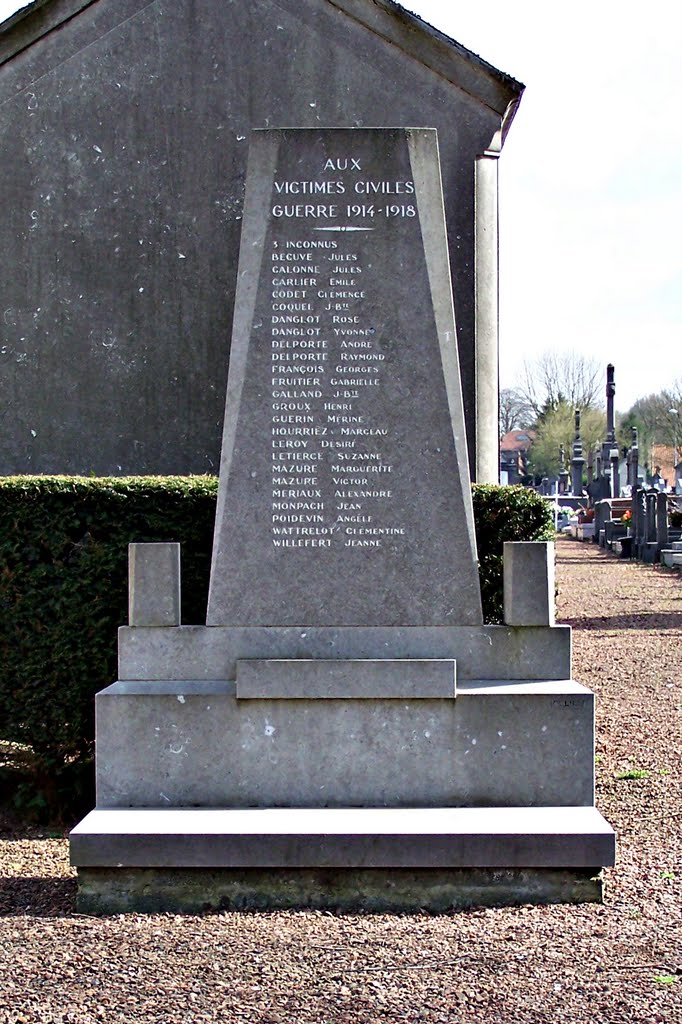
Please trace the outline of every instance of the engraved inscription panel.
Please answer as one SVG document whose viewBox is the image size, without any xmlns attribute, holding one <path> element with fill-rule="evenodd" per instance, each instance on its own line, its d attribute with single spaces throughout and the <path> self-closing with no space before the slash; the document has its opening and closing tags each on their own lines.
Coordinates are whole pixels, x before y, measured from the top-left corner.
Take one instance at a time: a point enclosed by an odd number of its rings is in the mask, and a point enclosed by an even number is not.
<svg viewBox="0 0 682 1024">
<path fill-rule="evenodd" d="M 461 481 L 453 431 L 453 411 L 462 416 L 458 381 L 445 381 L 441 348 L 456 350 L 453 318 L 438 335 L 420 204 L 440 202 L 440 196 L 420 193 L 406 130 L 295 130 L 256 134 L 244 220 L 239 288 L 231 362 L 209 621 L 260 624 L 381 624 L 480 621 L 474 555 L 466 536 L 468 483 Z M 464 619 L 456 594 L 463 582 L 472 592 Z M 428 140 L 436 157 L 434 132 L 420 132 L 420 141 Z M 258 161 L 259 135 L 263 134 L 263 154 Z"/>
</svg>

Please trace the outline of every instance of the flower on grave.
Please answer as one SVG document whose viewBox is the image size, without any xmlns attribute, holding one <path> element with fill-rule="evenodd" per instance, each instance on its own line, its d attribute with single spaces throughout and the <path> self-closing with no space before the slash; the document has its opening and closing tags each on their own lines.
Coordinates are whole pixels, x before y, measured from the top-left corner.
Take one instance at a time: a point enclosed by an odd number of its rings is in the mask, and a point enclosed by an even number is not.
<svg viewBox="0 0 682 1024">
<path fill-rule="evenodd" d="M 632 513 L 631 509 L 626 509 L 621 515 L 621 523 L 627 527 L 629 527 L 631 523 L 632 519 Z"/>
</svg>

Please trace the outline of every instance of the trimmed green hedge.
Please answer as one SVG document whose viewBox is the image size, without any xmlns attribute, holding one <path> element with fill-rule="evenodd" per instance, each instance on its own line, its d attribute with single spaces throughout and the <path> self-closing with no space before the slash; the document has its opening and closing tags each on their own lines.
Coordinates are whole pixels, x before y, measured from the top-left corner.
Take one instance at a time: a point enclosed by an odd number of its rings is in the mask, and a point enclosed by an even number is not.
<svg viewBox="0 0 682 1024">
<path fill-rule="evenodd" d="M 521 486 L 504 486 L 482 484 L 473 486 L 473 504 L 479 562 L 479 573 L 485 622 L 498 623 L 502 621 L 503 607 L 503 544 L 507 541 L 551 541 L 555 536 L 552 505 L 533 491 Z"/>
<path fill-rule="evenodd" d="M 182 542 L 183 587 L 183 621 L 204 622 L 217 486 L 216 478 L 110 478 L 18 477 L 0 479 L 0 739 L 32 746 L 36 777 L 18 797 L 20 805 L 31 804 L 36 813 L 66 814 L 89 796 L 94 738 L 94 694 L 117 678 L 117 627 L 127 621 L 127 544 L 132 541 L 176 540 Z"/>
<path fill-rule="evenodd" d="M 18 477 L 0 479 L 0 739 L 32 747 L 44 800 L 58 811 L 78 799 L 78 771 L 92 760 L 94 740 L 94 694 L 116 678 L 116 628 L 127 621 L 127 544 L 132 541 L 179 541 L 182 546 L 182 621 L 204 623 L 217 486 L 213 477 L 113 478 Z M 473 490 L 485 620 L 500 621 L 502 608 L 502 543 L 506 540 L 546 539 L 552 536 L 550 508 L 540 497 L 523 488 L 480 485 Z"/>
</svg>

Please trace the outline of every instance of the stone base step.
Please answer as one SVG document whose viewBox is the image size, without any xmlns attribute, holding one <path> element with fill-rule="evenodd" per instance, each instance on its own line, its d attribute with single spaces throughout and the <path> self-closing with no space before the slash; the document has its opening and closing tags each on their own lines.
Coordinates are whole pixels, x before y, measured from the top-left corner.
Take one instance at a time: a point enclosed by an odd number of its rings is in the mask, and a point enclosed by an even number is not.
<svg viewBox="0 0 682 1024">
<path fill-rule="evenodd" d="M 71 862 L 80 867 L 331 867 L 335 868 L 412 867 L 594 867 L 614 864 L 615 833 L 595 807 L 487 808 L 296 808 L 228 809 L 177 808 L 94 809 L 71 831 Z"/>
<path fill-rule="evenodd" d="M 661 564 L 668 567 L 682 566 L 682 544 L 678 550 L 674 548 L 662 550 L 660 556 Z"/>
<path fill-rule="evenodd" d="M 84 913 L 198 913 L 213 910 L 308 908 L 350 911 L 444 913 L 460 907 L 600 901 L 603 893 L 601 867 L 614 863 L 615 839 L 612 829 L 593 806 L 551 808 L 267 809 L 239 810 L 171 809 L 99 809 L 92 812 L 71 832 L 71 861 L 78 866 L 78 909 Z"/>
</svg>

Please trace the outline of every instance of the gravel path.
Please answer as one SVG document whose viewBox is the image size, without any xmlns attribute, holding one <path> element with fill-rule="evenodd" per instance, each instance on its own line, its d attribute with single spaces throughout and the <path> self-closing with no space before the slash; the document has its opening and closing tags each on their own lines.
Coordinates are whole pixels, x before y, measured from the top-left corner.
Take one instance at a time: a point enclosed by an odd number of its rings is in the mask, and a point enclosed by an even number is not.
<svg viewBox="0 0 682 1024">
<path fill-rule="evenodd" d="M 199 917 L 130 915 L 98 920 L 73 913 L 74 885 L 64 837 L 19 828 L 6 817 L 0 823 L 0 1023 L 44 1024 L 246 1022 L 250 1024 L 378 1024 L 382 1022 L 621 1024 L 625 1022 L 672 1024 L 682 1021 L 682 727 L 682 581 L 678 573 L 616 561 L 591 545 L 564 540 L 559 542 L 559 619 L 574 625 L 574 676 L 598 693 L 598 805 L 616 829 L 619 841 L 617 867 L 607 872 L 607 893 L 604 905 L 528 907 L 462 912 L 447 916 L 337 916 L 325 913 L 218 914 Z M 639 774 L 640 778 L 618 779 L 622 773 Z"/>
</svg>

